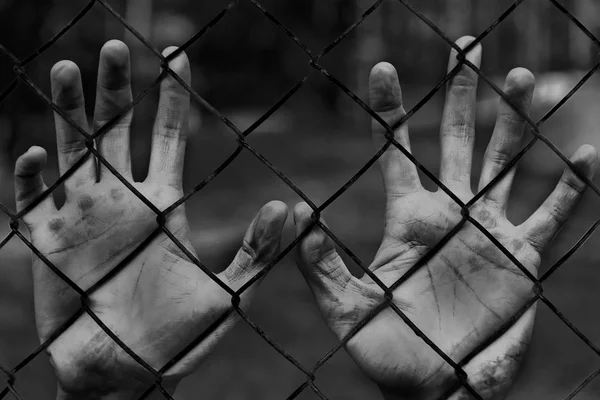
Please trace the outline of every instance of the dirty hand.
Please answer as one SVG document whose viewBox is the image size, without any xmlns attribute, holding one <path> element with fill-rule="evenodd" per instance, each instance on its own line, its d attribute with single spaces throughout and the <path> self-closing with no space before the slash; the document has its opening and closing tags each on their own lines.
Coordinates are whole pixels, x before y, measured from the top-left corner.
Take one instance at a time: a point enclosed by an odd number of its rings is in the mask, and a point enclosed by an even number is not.
<svg viewBox="0 0 600 400">
<path fill-rule="evenodd" d="M 439 251 L 403 283 L 393 290 L 393 304 L 446 354 L 456 363 L 489 339 L 534 296 L 532 281 L 479 230 L 467 221 Z M 460 207 L 441 189 L 431 192 L 422 188 L 415 165 L 392 145 L 380 159 L 387 199 L 383 241 L 369 269 L 389 288 L 449 233 L 462 219 Z M 346 343 L 345 348 L 365 373 L 379 385 L 385 399 L 438 399 L 457 383 L 453 368 L 436 353 L 388 306 Z M 522 225 L 514 226 L 506 217 L 506 206 L 515 170 L 514 168 L 469 209 L 470 215 L 486 229 L 535 276 L 540 262 L 540 255 L 567 219 L 587 185 L 567 168 L 552 194 Z M 323 316 L 331 330 L 341 339 L 376 307 L 385 301 L 383 290 L 366 275 L 361 279 L 352 276 L 336 251 L 333 241 L 317 226 L 298 245 L 298 264 L 314 295 Z M 464 203 L 474 197 L 470 186 L 476 99 L 477 74 L 464 64 L 459 73 L 449 81 L 441 129 L 441 181 Z M 535 312 L 534 306 L 523 314 L 512 327 L 465 366 L 469 384 L 485 399 L 504 398 L 514 378 L 530 339 Z M 505 102 L 501 100 L 495 129 L 485 155 L 479 190 L 488 184 L 518 152 L 525 120 Z M 370 78 L 370 103 L 374 111 L 392 127 L 405 115 L 396 71 L 390 64 L 381 63 L 373 68 Z M 525 114 L 529 113 L 534 85 L 533 75 L 525 69 L 514 69 L 507 76 L 504 89 L 508 96 Z M 592 146 L 582 146 L 570 160 L 584 176 L 592 177 L 597 163 L 597 152 Z M 312 210 L 302 202 L 296 208 L 294 213 L 298 235 L 311 225 Z M 385 130 L 375 119 L 372 125 L 374 144 L 378 150 L 386 143 Z M 410 150 L 408 127 L 404 124 L 394 131 L 395 140 Z M 468 54 L 468 60 L 479 66 L 482 49 L 478 44 Z M 472 398 L 462 387 L 451 399 Z M 464 49 L 473 38 L 463 37 L 456 43 Z M 451 52 L 449 71 L 457 65 L 456 52 Z"/>
<path fill-rule="evenodd" d="M 125 344 L 155 371 L 161 369 L 230 307 L 231 296 L 197 267 L 169 237 L 160 231 L 127 265 L 96 288 L 91 294 L 87 303 L 100 320 Z M 61 272 L 84 291 L 94 286 L 153 233 L 158 227 L 156 214 L 127 188 L 102 164 L 96 165 L 94 157 L 88 157 L 65 182 L 66 202 L 59 210 L 50 195 L 23 216 L 34 246 Z M 155 382 L 154 377 L 111 339 L 88 313 L 84 313 L 49 346 L 48 353 L 58 378 L 60 399 L 136 399 Z M 153 132 L 150 164 L 147 179 L 142 182 L 133 182 L 129 146 L 129 133 L 132 114 L 128 113 L 98 140 L 97 148 L 110 164 L 159 210 L 165 210 L 182 196 L 182 173 L 188 121 L 189 93 L 170 74 L 161 82 L 159 106 Z M 281 233 L 287 214 L 286 206 L 280 202 L 271 202 L 262 208 L 246 232 L 242 246 L 232 263 L 218 278 L 235 291 L 253 276 L 278 253 Z M 103 48 L 100 55 L 94 122 L 95 130 L 124 111 L 132 101 L 129 52 L 123 43 L 111 40 Z M 46 341 L 81 308 L 80 295 L 35 255 L 33 269 L 36 322 L 40 341 Z M 83 129 L 88 131 L 80 73 L 75 63 L 63 61 L 56 64 L 51 73 L 53 101 Z M 17 209 L 22 210 L 47 189 L 40 176 L 47 159 L 42 148 L 32 147 L 15 163 Z M 182 377 L 192 372 L 224 333 L 232 327 L 235 318 L 230 316 L 212 333 L 180 360 L 165 371 L 163 385 L 171 392 Z M 62 175 L 86 153 L 85 138 L 63 118 L 55 113 L 59 166 Z M 188 239 L 189 229 L 183 204 L 166 216 L 166 226 L 190 253 L 196 254 Z M 182 52 L 168 64 L 185 82 L 191 82 L 188 58 Z M 246 306 L 250 298 L 244 293 L 241 306 Z M 171 54 L 176 49 L 168 48 L 163 55 Z"/>
</svg>

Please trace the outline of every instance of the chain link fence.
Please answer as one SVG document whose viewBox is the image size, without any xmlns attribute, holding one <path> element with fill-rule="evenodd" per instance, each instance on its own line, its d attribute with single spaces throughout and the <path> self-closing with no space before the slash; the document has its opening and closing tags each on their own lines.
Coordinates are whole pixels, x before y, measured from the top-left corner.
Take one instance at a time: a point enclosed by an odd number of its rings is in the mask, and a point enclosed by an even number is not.
<svg viewBox="0 0 600 400">
<path fill-rule="evenodd" d="M 0 394 L 0 398 L 12 397 L 22 399 L 15 386 L 20 371 L 28 365 L 80 317 L 86 313 L 127 353 L 154 377 L 155 381 L 139 399 L 147 398 L 152 392 L 159 390 L 167 399 L 173 399 L 161 384 L 162 374 L 184 357 L 187 353 L 211 334 L 232 314 L 236 313 L 274 349 L 307 377 L 287 398 L 294 399 L 306 390 L 311 390 L 321 399 L 328 398 L 315 383 L 315 377 L 323 365 L 329 360 L 361 329 L 381 311 L 389 307 L 424 341 L 454 369 L 458 383 L 443 397 L 447 398 L 461 388 L 465 388 L 472 398 L 482 399 L 481 395 L 470 385 L 464 367 L 478 354 L 503 334 L 531 307 L 538 302 L 545 304 L 595 354 L 600 355 L 600 349 L 589 339 L 544 296 L 544 284 L 592 235 L 600 224 L 600 220 L 594 223 L 569 251 L 539 278 L 535 277 L 490 233 L 470 215 L 470 208 L 512 168 L 536 143 L 541 142 L 551 150 L 600 196 L 600 189 L 578 171 L 556 145 L 541 133 L 540 129 L 592 76 L 600 67 L 599 61 L 562 100 L 537 121 L 522 113 L 496 84 L 466 58 L 467 52 L 479 43 L 510 15 L 517 12 L 525 0 L 517 0 L 509 7 L 465 49 L 460 49 L 448 35 L 407 0 L 388 0 L 399 4 L 426 24 L 457 53 L 458 64 L 394 126 L 390 126 L 345 85 L 322 66 L 321 60 L 379 8 L 386 0 L 376 1 L 345 31 L 319 52 L 314 52 L 297 36 L 256 0 L 234 0 L 176 51 L 166 57 L 135 29 L 105 0 L 90 0 L 64 28 L 37 50 L 21 60 L 0 43 L 0 51 L 13 65 L 15 79 L 0 95 L 0 104 L 7 101 L 19 84 L 23 83 L 59 115 L 74 126 L 86 140 L 87 153 L 64 174 L 39 198 L 19 213 L 15 213 L 0 202 L 0 210 L 10 218 L 10 233 L 0 241 L 0 250 L 11 240 L 20 240 L 55 273 L 81 296 L 81 309 L 47 340 L 13 368 L 1 367 L 7 381 Z M 354 176 L 321 205 L 317 205 L 288 177 L 250 144 L 246 138 L 298 92 L 309 79 L 308 75 L 299 80 L 283 97 L 246 130 L 242 131 L 169 68 L 168 62 L 187 49 L 216 25 L 241 2 L 250 3 L 264 15 L 264 23 L 274 25 L 304 52 L 308 63 L 385 128 L 387 141 Z M 219 176 L 243 152 L 249 152 L 313 208 L 313 224 L 291 243 L 270 263 L 242 287 L 235 291 L 226 285 L 183 245 L 165 225 L 167 216 Z M 316 224 L 384 291 L 386 300 L 376 308 L 315 364 L 310 366 L 303 365 L 267 334 L 239 307 L 241 295 L 276 266 Z M 533 283 L 534 297 L 498 331 L 460 361 L 454 361 L 437 346 L 392 302 L 394 290 L 404 283 L 453 237 L 467 222 L 476 227 L 508 257 Z M 391 146 L 395 147 L 411 161 L 461 208 L 462 220 L 444 239 L 419 261 L 400 279 L 389 287 L 383 284 L 335 234 L 318 220 L 322 212 L 353 185 L 379 158 Z M 89 296 L 123 270 L 132 259 L 159 234 L 165 234 L 203 271 L 231 296 L 231 307 L 182 351 L 158 370 L 151 367 L 115 335 L 92 310 L 88 303 Z M 169 74 L 184 87 L 195 101 L 219 119 L 237 136 L 237 148 L 217 169 L 167 209 L 161 211 L 147 199 L 126 179 L 113 168 L 94 146 L 94 141 L 104 134 L 132 109 Z M 148 207 L 156 214 L 157 228 L 147 239 L 117 266 L 87 290 L 81 289 L 45 257 L 19 230 L 20 219 L 68 179 L 89 157 L 94 157 L 113 174 Z M 530 136 L 527 144 L 509 164 L 482 190 L 465 204 L 417 159 L 394 139 L 394 130 L 407 121 L 456 75 L 463 65 L 467 65 L 527 121 Z M 29 77 L 24 69 L 51 47 L 94 7 L 103 7 L 161 61 L 162 73 L 122 113 L 91 134 L 75 124 Z M 578 27 L 600 50 L 600 41 L 557 0 L 547 0 Z M 591 372 L 565 399 L 572 399 L 600 374 L 600 369 Z"/>
</svg>

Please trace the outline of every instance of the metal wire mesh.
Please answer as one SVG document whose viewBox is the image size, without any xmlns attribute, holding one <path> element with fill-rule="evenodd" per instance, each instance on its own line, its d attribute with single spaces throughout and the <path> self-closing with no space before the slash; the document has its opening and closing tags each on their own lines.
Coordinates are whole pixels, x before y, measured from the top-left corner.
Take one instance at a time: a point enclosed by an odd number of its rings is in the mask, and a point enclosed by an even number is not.
<svg viewBox="0 0 600 400">
<path fill-rule="evenodd" d="M 566 156 L 547 138 L 540 132 L 540 127 L 565 104 L 600 67 L 600 62 L 596 63 L 571 91 L 537 122 L 525 115 L 496 84 L 466 58 L 466 54 L 509 16 L 517 11 L 524 0 L 517 0 L 509 7 L 465 49 L 461 49 L 436 25 L 407 0 L 377 0 L 347 30 L 316 54 L 282 23 L 256 0 L 233 0 L 207 24 L 176 51 L 166 57 L 138 32 L 104 0 L 90 0 L 64 28 L 37 50 L 21 60 L 0 44 L 0 52 L 12 62 L 16 78 L 0 95 L 0 104 L 6 101 L 21 81 L 30 88 L 39 98 L 78 130 L 86 140 L 87 152 L 41 196 L 16 215 L 0 202 L 0 210 L 10 218 L 11 231 L 0 243 L 0 250 L 11 240 L 18 238 L 57 275 L 79 294 L 82 307 L 45 342 L 12 369 L 0 365 L 0 369 L 6 377 L 6 385 L 0 393 L 0 398 L 5 398 L 9 393 L 17 399 L 23 399 L 14 386 L 18 373 L 41 353 L 81 316 L 86 313 L 128 354 L 155 378 L 155 383 L 147 388 L 140 400 L 159 390 L 165 398 L 172 399 L 161 383 L 163 374 L 214 331 L 235 312 L 274 349 L 306 376 L 306 380 L 289 395 L 288 399 L 295 398 L 306 389 L 311 389 L 320 399 L 328 399 L 314 382 L 318 370 L 361 329 L 383 310 L 389 307 L 432 349 L 453 368 L 458 382 L 442 397 L 446 399 L 462 387 L 474 398 L 482 399 L 481 395 L 470 385 L 464 367 L 477 355 L 503 334 L 531 307 L 538 302 L 543 303 L 596 354 L 600 356 L 600 349 L 555 307 L 543 294 L 543 285 L 592 235 L 600 225 L 600 221 L 595 222 L 577 243 L 539 279 L 532 275 L 498 240 L 470 215 L 470 208 L 487 192 L 540 140 L 551 150 L 600 197 L 600 189 L 576 169 Z M 241 2 L 250 3 L 264 15 L 266 23 L 274 24 L 278 28 L 303 51 L 310 66 L 329 80 L 385 128 L 387 141 L 354 176 L 321 205 L 317 206 L 296 184 L 246 141 L 247 137 L 280 108 L 308 81 L 309 75 L 304 76 L 284 96 L 245 131 L 241 130 L 195 91 L 168 66 L 169 61 L 188 48 L 218 23 Z M 165 225 L 166 217 L 221 174 L 242 152 L 249 152 L 268 168 L 307 203 L 313 209 L 312 224 L 263 269 L 238 290 L 233 290 L 225 284 L 185 247 Z M 315 364 L 309 367 L 303 365 L 278 344 L 243 312 L 239 305 L 241 295 L 271 270 L 316 224 L 385 292 L 385 301 L 375 308 Z M 454 361 L 417 327 L 393 302 L 393 292 L 434 256 L 467 222 L 476 227 L 527 277 L 533 282 L 533 297 L 491 337 L 458 362 Z M 333 202 L 342 195 L 392 146 L 399 150 L 460 207 L 462 219 L 430 252 L 425 255 L 396 282 L 388 287 L 329 229 L 319 221 L 321 213 Z M 89 296 L 114 277 L 160 233 L 166 234 L 186 256 L 231 296 L 231 307 L 184 349 L 158 370 L 150 366 L 115 335 L 88 305 Z M 94 141 L 109 130 L 162 81 L 169 74 L 186 89 L 194 100 L 219 119 L 237 136 L 237 147 L 213 173 L 162 212 L 145 197 L 105 159 L 94 146 Z M 19 231 L 19 220 L 68 179 L 89 157 L 95 157 L 156 215 L 157 226 L 153 233 L 112 270 L 87 290 L 83 290 L 56 267 Z M 464 64 L 473 70 L 527 122 L 531 137 L 528 143 L 497 176 L 468 202 L 464 203 L 417 159 L 394 139 L 394 130 L 407 121 L 458 73 Z M 28 77 L 25 68 L 47 50 L 85 16 L 95 6 L 104 8 L 161 61 L 162 73 L 126 109 L 91 135 L 71 119 Z M 458 64 L 394 126 L 389 125 L 355 94 L 320 64 L 321 60 L 382 5 L 386 1 L 399 3 L 426 24 L 457 53 Z M 599 47 L 600 41 L 557 0 L 547 0 Z M 591 373 L 566 399 L 573 398 L 600 374 L 600 369 Z"/>
</svg>

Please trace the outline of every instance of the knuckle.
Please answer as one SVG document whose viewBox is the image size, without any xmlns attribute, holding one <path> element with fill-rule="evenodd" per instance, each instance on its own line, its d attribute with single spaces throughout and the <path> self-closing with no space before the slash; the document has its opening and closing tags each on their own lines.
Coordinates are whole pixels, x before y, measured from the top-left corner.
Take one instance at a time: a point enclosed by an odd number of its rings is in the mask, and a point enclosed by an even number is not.
<svg viewBox="0 0 600 400">
<path fill-rule="evenodd" d="M 565 206 L 566 200 L 562 199 L 549 206 L 548 211 L 550 216 L 556 223 L 560 224 L 567 216 L 568 212 Z"/>
<path fill-rule="evenodd" d="M 474 133 L 474 129 L 471 124 L 467 122 L 468 118 L 464 120 L 457 120 L 451 121 L 446 124 L 445 136 L 456 138 L 468 138 L 472 137 Z"/>
<path fill-rule="evenodd" d="M 520 129 L 516 129 L 520 127 L 526 121 L 520 113 L 526 114 L 521 110 L 517 111 L 512 105 L 506 104 L 507 107 L 509 107 L 509 110 L 499 113 L 498 117 L 501 123 L 510 127 L 514 127 L 515 129 L 511 129 L 507 132 L 511 133 L 515 132 L 520 134 Z"/>
<path fill-rule="evenodd" d="M 123 117 L 120 119 L 131 118 L 133 111 L 128 109 L 131 104 L 130 98 L 124 93 L 114 93 L 117 92 L 124 92 L 122 91 L 114 91 L 113 89 L 112 93 L 105 92 L 100 103 L 97 108 L 97 114 L 103 116 L 96 121 L 99 122 L 107 122 L 117 115 L 124 113 Z"/>
<path fill-rule="evenodd" d="M 83 152 L 87 150 L 86 142 L 83 140 L 73 140 L 69 141 L 59 142 L 57 146 L 60 153 L 67 154 L 74 154 Z"/>
<path fill-rule="evenodd" d="M 487 152 L 486 156 L 488 160 L 495 164 L 503 165 L 507 161 L 509 161 L 513 154 L 513 151 L 503 146 L 501 146 L 491 150 Z"/>
<path fill-rule="evenodd" d="M 130 116 L 126 115 L 120 119 L 117 123 L 113 124 L 110 128 L 99 135 L 98 139 L 102 140 L 103 137 L 109 133 L 115 133 L 119 136 L 126 134 L 129 130 L 131 120 Z M 112 120 L 110 119 L 99 119 L 95 123 L 96 132 L 102 128 Z"/>
<path fill-rule="evenodd" d="M 248 241 L 244 239 L 242 245 L 241 249 L 243 253 L 249 257 L 251 261 L 256 261 L 258 257 L 257 254 L 250 243 Z"/>
<path fill-rule="evenodd" d="M 177 139 L 181 138 L 181 130 L 179 127 L 171 126 L 163 126 L 158 130 L 158 134 L 163 137 L 167 139 Z"/>
<path fill-rule="evenodd" d="M 385 119 L 390 121 L 390 122 L 394 120 L 398 120 L 407 114 L 401 104 L 397 100 L 396 102 L 390 101 L 380 105 L 374 110 L 379 114 Z"/>
<path fill-rule="evenodd" d="M 564 185 L 569 189 L 576 194 L 581 194 L 587 188 L 587 184 L 578 177 L 576 176 L 574 172 L 570 171 L 569 176 L 566 177 L 563 181 Z"/>
<path fill-rule="evenodd" d="M 463 68 L 451 81 L 450 86 L 452 94 L 465 94 L 470 91 L 474 89 L 477 85 L 477 75 L 467 66 L 463 66 Z"/>
</svg>

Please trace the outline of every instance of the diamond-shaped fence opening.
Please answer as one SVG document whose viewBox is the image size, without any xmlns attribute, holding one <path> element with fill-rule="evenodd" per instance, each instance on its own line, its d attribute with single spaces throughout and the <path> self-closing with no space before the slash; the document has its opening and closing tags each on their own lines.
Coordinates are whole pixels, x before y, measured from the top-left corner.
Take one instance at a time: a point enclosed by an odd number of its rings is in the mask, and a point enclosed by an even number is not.
<svg viewBox="0 0 600 400">
<path fill-rule="evenodd" d="M 12 241 L 20 241 L 81 297 L 81 308 L 45 342 L 12 368 L 0 362 L 0 370 L 7 381 L 0 398 L 22 398 L 15 386 L 21 371 L 53 342 L 81 316 L 87 314 L 126 353 L 156 380 L 139 399 L 147 398 L 151 393 L 158 391 L 166 398 L 172 398 L 162 385 L 162 375 L 219 327 L 230 316 L 236 314 L 271 347 L 305 378 L 304 382 L 290 391 L 288 398 L 296 398 L 305 391 L 312 391 L 317 398 L 328 399 L 327 394 L 319 387 L 318 376 L 320 370 L 346 343 L 383 310 L 391 310 L 456 373 L 455 383 L 445 395 L 445 399 L 461 389 L 477 400 L 484 397 L 471 385 L 467 371 L 469 362 L 505 332 L 534 304 L 546 307 L 592 352 L 600 356 L 600 349 L 581 331 L 543 293 L 543 283 L 577 251 L 595 232 L 598 222 L 559 260 L 537 279 L 471 213 L 471 209 L 534 145 L 545 146 L 555 154 L 600 196 L 600 188 L 579 172 L 555 144 L 545 136 L 542 127 L 594 74 L 600 66 L 595 61 L 580 81 L 537 122 L 524 115 L 530 130 L 529 140 L 520 153 L 484 188 L 468 201 L 463 201 L 399 143 L 394 139 L 393 130 L 410 119 L 465 65 L 477 73 L 482 81 L 521 114 L 495 81 L 466 59 L 466 53 L 478 43 L 484 42 L 491 32 L 535 0 L 517 0 L 507 5 L 466 49 L 462 50 L 453 41 L 452 33 L 445 32 L 427 12 L 422 12 L 418 4 L 403 0 L 379 0 L 363 4 L 359 13 L 336 38 L 323 48 L 311 48 L 258 0 L 232 0 L 202 28 L 195 33 L 173 54 L 164 58 L 152 39 L 143 35 L 108 0 L 81 1 L 81 10 L 52 38 L 23 58 L 17 57 L 10 49 L 0 43 L 0 52 L 13 69 L 14 79 L 0 95 L 0 105 L 9 102 L 17 86 L 26 88 L 48 106 L 74 126 L 85 139 L 87 150 L 82 158 L 55 182 L 41 197 L 18 214 L 0 202 L 0 211 L 10 220 L 10 229 L 0 240 L 0 250 L 6 251 Z M 241 288 L 234 290 L 226 285 L 167 228 L 166 220 L 171 213 L 220 176 L 241 153 L 252 156 L 313 209 L 313 224 L 284 247 L 280 254 Z M 304 365 L 273 337 L 240 308 L 240 296 L 278 265 L 315 224 L 319 226 L 336 244 L 384 293 L 383 301 L 313 365 Z M 409 279 L 449 241 L 467 222 L 476 228 L 514 264 L 514 268 L 531 280 L 531 295 L 522 308 L 487 340 L 460 360 L 454 360 L 418 327 L 394 302 L 394 291 Z M 320 214 L 350 188 L 376 163 L 386 149 L 395 147 L 404 154 L 460 208 L 462 218 L 430 252 L 426 254 L 396 282 L 386 285 L 330 229 L 319 221 Z M 199 268 L 231 297 L 231 307 L 215 319 L 210 326 L 158 370 L 153 368 L 107 327 L 89 304 L 89 296 L 124 270 L 130 261 L 160 234 L 164 234 Z M 238 145 L 213 171 L 198 179 L 183 197 L 162 211 L 114 168 L 96 149 L 94 142 L 119 121 L 127 111 L 136 107 L 167 76 L 171 76 L 189 92 L 193 101 L 225 126 Z M 20 219 L 55 190 L 90 157 L 94 157 L 157 216 L 154 232 L 112 270 L 86 290 L 79 287 L 44 256 L 22 232 Z M 342 95 L 347 97 L 368 116 L 372 117 L 385 128 L 387 141 L 377 152 L 326 200 L 317 203 L 251 143 L 249 137 L 303 88 L 313 74 L 319 74 Z M 138 94 L 127 110 L 107 123 L 94 133 L 88 133 L 69 118 L 48 96 L 28 74 L 27 66 L 54 45 L 92 10 L 102 8 L 162 66 L 163 71 L 152 83 Z M 167 66 L 181 52 L 190 49 L 216 26 L 226 23 L 228 14 L 238 12 L 242 4 L 253 9 L 261 16 L 263 24 L 270 24 L 301 52 L 307 67 L 307 75 L 297 77 L 272 105 L 247 126 L 239 127 Z M 339 45 L 358 31 L 384 7 L 400 8 L 427 29 L 428 35 L 457 51 L 458 65 L 413 106 L 396 126 L 390 126 L 378 116 L 350 86 L 325 67 L 325 57 Z M 545 0 L 546 5 L 559 13 L 600 48 L 600 41 L 558 0 Z M 595 379 L 599 372 L 592 370 L 579 386 L 573 389 L 567 398 L 573 398 Z"/>
</svg>

